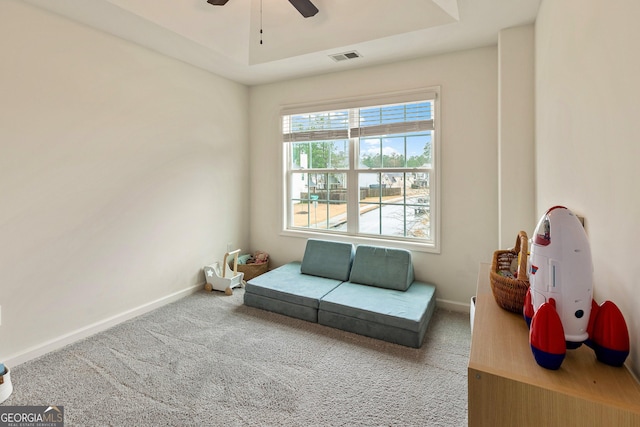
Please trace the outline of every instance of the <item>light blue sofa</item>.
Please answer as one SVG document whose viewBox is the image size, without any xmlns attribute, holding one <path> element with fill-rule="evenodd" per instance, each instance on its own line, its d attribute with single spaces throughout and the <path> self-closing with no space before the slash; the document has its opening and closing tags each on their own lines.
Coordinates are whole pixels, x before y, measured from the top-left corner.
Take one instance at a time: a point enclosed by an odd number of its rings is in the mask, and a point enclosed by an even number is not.
<svg viewBox="0 0 640 427">
<path fill-rule="evenodd" d="M 406 250 L 364 245 L 354 248 L 353 244 L 316 239 L 308 239 L 302 262 L 292 262 L 249 280 L 245 287 L 244 304 L 394 343 L 417 348 L 421 346 L 430 320 L 435 308 L 435 285 L 415 281 L 410 252 Z"/>
</svg>

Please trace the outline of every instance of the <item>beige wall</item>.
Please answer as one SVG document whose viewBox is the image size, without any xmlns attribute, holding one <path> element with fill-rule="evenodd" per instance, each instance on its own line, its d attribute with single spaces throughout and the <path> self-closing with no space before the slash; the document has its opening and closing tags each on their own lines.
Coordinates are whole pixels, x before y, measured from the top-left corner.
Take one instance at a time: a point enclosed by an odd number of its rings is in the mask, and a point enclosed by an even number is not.
<svg viewBox="0 0 640 427">
<path fill-rule="evenodd" d="M 0 1 L 0 285 L 1 322 L 0 329 L 0 360 L 14 364 L 61 344 L 180 295 L 203 282 L 202 265 L 221 259 L 229 242 L 246 247 L 248 240 L 248 130 L 248 88 L 16 1 Z"/>
<path fill-rule="evenodd" d="M 640 156 L 638 106 L 640 98 L 640 51 L 637 44 L 640 34 L 637 19 L 640 15 L 640 3 L 630 0 L 617 0 L 609 2 L 573 0 L 554 1 L 544 0 L 536 24 L 536 215 L 540 215 L 550 206 L 561 204 L 584 216 L 592 250 L 595 280 L 594 290 L 596 301 L 612 300 L 619 306 L 627 321 L 631 338 L 631 356 L 627 363 L 640 375 L 640 263 L 636 260 L 640 238 L 640 198 L 637 186 L 640 181 Z"/>
<path fill-rule="evenodd" d="M 497 51 L 494 46 L 428 58 L 253 87 L 250 92 L 251 176 L 251 242 L 254 248 L 271 252 L 274 266 L 302 258 L 306 239 L 280 235 L 281 223 L 280 189 L 282 184 L 281 161 L 281 141 L 278 126 L 280 109 L 283 105 L 318 102 L 441 85 L 441 198 L 441 254 L 412 251 L 417 280 L 428 281 L 437 285 L 437 297 L 441 305 L 468 309 L 469 299 L 475 292 L 479 262 L 490 262 L 492 253 L 498 245 L 497 152 Z"/>
<path fill-rule="evenodd" d="M 499 192 L 499 212 L 498 219 L 500 248 L 506 249 L 514 246 L 519 232 L 523 230 L 529 235 L 533 232 L 536 222 L 534 206 L 535 202 L 534 143 L 534 28 L 532 24 L 502 30 L 499 34 L 498 49 L 498 156 Z"/>
</svg>

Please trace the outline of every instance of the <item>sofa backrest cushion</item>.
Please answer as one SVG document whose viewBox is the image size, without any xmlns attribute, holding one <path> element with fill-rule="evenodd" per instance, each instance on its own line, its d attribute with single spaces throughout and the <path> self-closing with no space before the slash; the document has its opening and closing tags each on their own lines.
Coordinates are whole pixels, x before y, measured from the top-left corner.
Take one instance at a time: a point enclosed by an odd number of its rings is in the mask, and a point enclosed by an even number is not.
<svg viewBox="0 0 640 427">
<path fill-rule="evenodd" d="M 414 280 L 414 275 L 411 256 L 411 252 L 407 250 L 364 245 L 359 245 L 357 248 L 349 280 L 350 282 L 379 287 L 404 291 L 407 290 Z"/>
<path fill-rule="evenodd" d="M 355 252 L 354 245 L 350 243 L 332 241 L 317 239 L 308 239 L 303 259 L 301 265 L 301 273 L 333 279 L 345 281 L 349 280 L 350 271 Z"/>
</svg>

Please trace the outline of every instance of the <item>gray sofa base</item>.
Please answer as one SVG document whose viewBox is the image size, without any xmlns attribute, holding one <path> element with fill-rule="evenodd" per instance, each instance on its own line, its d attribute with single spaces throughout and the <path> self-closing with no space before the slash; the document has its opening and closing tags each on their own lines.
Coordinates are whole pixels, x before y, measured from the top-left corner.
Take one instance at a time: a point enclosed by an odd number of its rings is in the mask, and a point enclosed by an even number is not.
<svg viewBox="0 0 640 427">
<path fill-rule="evenodd" d="M 251 293 L 245 291 L 244 300 L 244 304 L 253 307 L 300 319 L 316 323 L 318 322 L 318 309 L 316 308 L 300 305 Z"/>
<path fill-rule="evenodd" d="M 426 331 L 427 323 L 423 325 L 422 330 L 417 332 L 401 329 L 387 325 L 374 323 L 367 321 L 330 312 L 322 311 L 318 311 L 318 323 L 323 325 L 342 330 L 400 345 L 416 348 L 420 348 Z"/>
<path fill-rule="evenodd" d="M 422 344 L 430 320 L 435 310 L 435 287 L 431 285 L 415 282 L 406 293 L 387 289 L 372 288 L 365 285 L 355 285 L 347 283 L 340 285 L 349 287 L 357 292 L 350 298 L 345 298 L 344 292 L 338 298 L 332 298 L 332 293 L 328 294 L 320 303 L 318 314 L 318 323 L 324 325 L 370 337 L 410 347 L 420 348 Z M 379 298 L 379 302 L 370 303 Z M 339 287 L 335 290 L 340 293 Z"/>
<path fill-rule="evenodd" d="M 324 303 L 320 299 L 320 309 L 313 307 L 293 303 L 245 291 L 244 300 L 245 305 L 303 320 L 381 340 L 405 346 L 416 348 L 421 347 L 429 323 L 435 309 L 435 297 L 431 294 L 429 299 L 425 301 L 424 311 L 419 320 L 411 323 L 411 330 L 397 326 L 397 322 L 407 323 L 408 319 L 399 318 L 394 322 L 381 323 L 369 319 L 374 318 L 388 318 L 388 315 L 379 314 L 365 310 L 360 312 L 360 318 L 335 312 L 336 308 L 340 312 L 340 307 L 335 304 Z M 376 293 L 383 291 L 393 293 L 398 291 L 393 291 L 371 288 L 361 285 L 363 291 L 372 291 Z M 322 309 L 323 305 L 331 306 L 331 311 Z M 430 285 L 417 284 L 416 288 Z M 348 307 L 348 311 L 353 312 L 354 308 Z"/>
</svg>

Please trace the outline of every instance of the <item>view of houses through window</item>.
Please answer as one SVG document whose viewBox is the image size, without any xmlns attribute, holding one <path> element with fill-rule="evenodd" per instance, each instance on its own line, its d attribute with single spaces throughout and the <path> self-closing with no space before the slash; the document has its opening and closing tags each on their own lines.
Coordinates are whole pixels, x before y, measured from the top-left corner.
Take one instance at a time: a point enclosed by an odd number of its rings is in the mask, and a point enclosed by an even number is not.
<svg viewBox="0 0 640 427">
<path fill-rule="evenodd" d="M 435 223 L 434 206 L 434 175 L 435 99 L 426 99 L 422 101 L 288 115 L 283 115 L 283 136 L 286 152 L 286 228 L 384 238 L 417 240 L 433 244 Z"/>
</svg>

